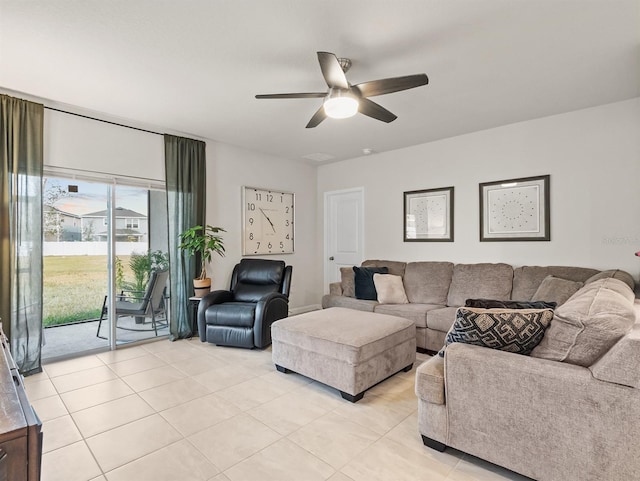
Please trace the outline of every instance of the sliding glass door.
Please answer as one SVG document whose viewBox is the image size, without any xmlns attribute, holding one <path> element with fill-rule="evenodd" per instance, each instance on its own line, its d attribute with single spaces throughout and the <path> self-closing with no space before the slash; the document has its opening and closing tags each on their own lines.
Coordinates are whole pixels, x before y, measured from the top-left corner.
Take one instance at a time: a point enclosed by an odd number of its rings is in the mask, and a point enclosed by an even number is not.
<svg viewBox="0 0 640 481">
<path fill-rule="evenodd" d="M 148 309 L 151 281 L 159 278 L 157 273 L 168 269 L 167 255 L 166 200 L 164 190 L 154 190 L 150 186 L 128 185 L 114 179 L 92 180 L 65 177 L 58 175 L 44 177 L 43 216 L 43 319 L 45 345 L 42 352 L 44 360 L 78 354 L 97 349 L 114 348 L 119 345 L 169 334 L 166 325 L 164 285 L 156 288 L 156 302 L 152 309 Z"/>
</svg>

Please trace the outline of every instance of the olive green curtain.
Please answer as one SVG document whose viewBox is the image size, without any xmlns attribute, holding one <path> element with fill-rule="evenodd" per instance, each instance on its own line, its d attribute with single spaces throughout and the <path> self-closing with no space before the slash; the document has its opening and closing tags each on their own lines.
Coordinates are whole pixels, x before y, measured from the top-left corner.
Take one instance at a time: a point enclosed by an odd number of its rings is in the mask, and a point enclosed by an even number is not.
<svg viewBox="0 0 640 481">
<path fill-rule="evenodd" d="M 188 312 L 188 298 L 193 295 L 192 279 L 197 276 L 196 267 L 196 259 L 191 258 L 178 249 L 179 241 L 178 235 L 192 226 L 205 224 L 206 181 L 206 158 L 204 142 L 170 135 L 164 135 L 168 226 L 168 238 L 170 269 L 170 331 L 172 340 L 189 337 L 193 334 Z"/>
<path fill-rule="evenodd" d="M 0 313 L 3 329 L 10 340 L 11 351 L 21 373 L 28 374 L 41 371 L 42 317 L 42 181 L 43 159 L 43 105 L 0 94 L 0 283 Z"/>
</svg>

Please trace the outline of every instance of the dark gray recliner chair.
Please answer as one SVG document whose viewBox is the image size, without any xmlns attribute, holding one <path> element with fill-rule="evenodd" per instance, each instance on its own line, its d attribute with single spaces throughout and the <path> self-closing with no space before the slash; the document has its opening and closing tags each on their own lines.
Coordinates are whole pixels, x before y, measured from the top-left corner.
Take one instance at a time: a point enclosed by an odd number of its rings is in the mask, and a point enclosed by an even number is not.
<svg viewBox="0 0 640 481">
<path fill-rule="evenodd" d="M 197 313 L 199 337 L 202 342 L 210 342 L 219 345 L 262 349 L 271 345 L 271 323 L 288 316 L 288 300 L 293 266 L 285 266 L 284 261 L 257 259 L 243 259 L 234 268 L 231 279 L 230 290 L 219 290 L 210 292 L 201 299 Z"/>
</svg>

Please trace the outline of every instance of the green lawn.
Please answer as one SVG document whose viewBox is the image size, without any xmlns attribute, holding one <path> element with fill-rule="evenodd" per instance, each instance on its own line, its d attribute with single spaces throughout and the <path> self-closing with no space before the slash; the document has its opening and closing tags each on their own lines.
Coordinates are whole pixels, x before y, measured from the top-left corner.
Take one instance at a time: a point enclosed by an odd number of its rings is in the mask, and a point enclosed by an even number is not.
<svg viewBox="0 0 640 481">
<path fill-rule="evenodd" d="M 104 298 L 107 293 L 107 256 L 45 256 L 43 260 L 43 326 L 48 326 L 90 319 L 95 319 L 99 317 Z M 128 267 L 129 256 L 120 256 L 124 269 L 125 278 L 131 278 L 131 273 Z"/>
</svg>

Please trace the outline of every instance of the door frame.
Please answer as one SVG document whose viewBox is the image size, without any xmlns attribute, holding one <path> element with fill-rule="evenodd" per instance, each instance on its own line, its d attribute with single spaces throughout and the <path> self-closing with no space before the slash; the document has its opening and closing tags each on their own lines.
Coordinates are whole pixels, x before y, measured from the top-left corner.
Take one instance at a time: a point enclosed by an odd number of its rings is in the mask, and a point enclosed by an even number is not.
<svg viewBox="0 0 640 481">
<path fill-rule="evenodd" d="M 361 215 L 359 228 L 360 234 L 360 241 L 358 249 L 362 256 L 361 262 L 364 258 L 365 212 L 365 187 L 355 187 L 351 188 L 329 191 L 324 192 L 324 215 L 323 230 L 324 234 L 323 247 L 323 285 L 324 293 L 328 293 L 329 285 L 329 275 L 330 269 L 329 252 L 329 232 L 328 228 L 329 224 L 329 198 L 334 195 L 353 193 L 359 193 L 359 198 L 362 215 Z"/>
</svg>

